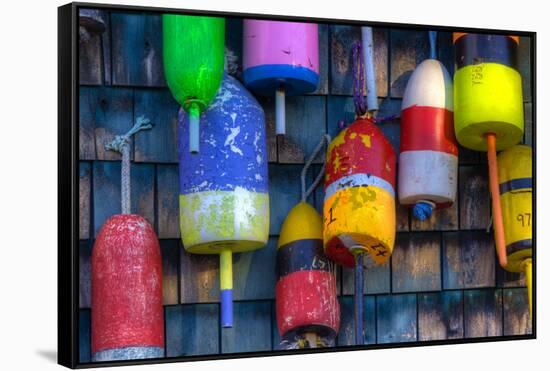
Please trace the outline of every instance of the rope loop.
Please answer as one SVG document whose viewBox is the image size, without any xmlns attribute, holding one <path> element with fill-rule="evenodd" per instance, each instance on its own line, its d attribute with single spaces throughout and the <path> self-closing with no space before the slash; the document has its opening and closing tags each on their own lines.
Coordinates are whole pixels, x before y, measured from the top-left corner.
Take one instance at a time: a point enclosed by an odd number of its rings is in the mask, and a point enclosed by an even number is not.
<svg viewBox="0 0 550 371">
<path fill-rule="evenodd" d="M 325 156 L 323 156 L 323 164 L 321 169 L 319 173 L 313 182 L 306 191 L 306 187 L 305 180 L 308 168 L 310 167 L 314 160 L 317 156 L 326 143 L 327 148 L 331 141 L 331 138 L 329 134 L 324 134 L 320 141 L 306 162 L 302 170 L 301 175 L 301 201 L 305 203 L 309 196 L 318 185 L 323 177 L 325 169 Z"/>
<path fill-rule="evenodd" d="M 139 116 L 136 121 L 135 125 L 125 134 L 121 135 L 117 135 L 113 140 L 105 145 L 106 150 L 122 153 L 123 147 L 129 144 L 130 138 L 139 131 L 144 130 L 151 129 L 154 125 L 151 121 L 143 116 Z"/>
</svg>

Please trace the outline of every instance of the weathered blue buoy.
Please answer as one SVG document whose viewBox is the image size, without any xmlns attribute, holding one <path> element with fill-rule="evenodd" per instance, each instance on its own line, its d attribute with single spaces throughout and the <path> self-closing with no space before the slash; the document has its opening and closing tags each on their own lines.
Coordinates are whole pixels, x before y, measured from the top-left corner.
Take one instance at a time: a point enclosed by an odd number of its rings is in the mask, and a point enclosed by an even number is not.
<svg viewBox="0 0 550 371">
<path fill-rule="evenodd" d="M 223 327 L 232 327 L 232 253 L 254 250 L 266 245 L 269 233 L 269 205 L 265 116 L 262 108 L 251 94 L 233 77 L 224 74 L 220 89 L 210 106 L 201 116 L 200 140 L 203 144 L 200 154 L 191 155 L 188 149 L 188 114 L 181 109 L 179 113 L 180 207 L 180 227 L 183 244 L 187 252 L 202 254 L 220 254 L 221 319 Z"/>
</svg>

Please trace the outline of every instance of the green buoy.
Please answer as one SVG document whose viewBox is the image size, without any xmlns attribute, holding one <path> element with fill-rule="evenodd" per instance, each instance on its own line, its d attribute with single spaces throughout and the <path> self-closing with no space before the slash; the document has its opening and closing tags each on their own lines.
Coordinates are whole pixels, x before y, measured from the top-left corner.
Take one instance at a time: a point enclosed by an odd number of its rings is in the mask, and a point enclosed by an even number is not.
<svg viewBox="0 0 550 371">
<path fill-rule="evenodd" d="M 216 94 L 222 79 L 224 67 L 224 58 L 225 22 L 224 18 L 165 14 L 163 18 L 163 56 L 165 77 L 172 94 L 177 101 L 189 114 L 189 147 L 191 153 L 199 153 L 199 125 L 200 115 L 207 107 Z"/>
</svg>

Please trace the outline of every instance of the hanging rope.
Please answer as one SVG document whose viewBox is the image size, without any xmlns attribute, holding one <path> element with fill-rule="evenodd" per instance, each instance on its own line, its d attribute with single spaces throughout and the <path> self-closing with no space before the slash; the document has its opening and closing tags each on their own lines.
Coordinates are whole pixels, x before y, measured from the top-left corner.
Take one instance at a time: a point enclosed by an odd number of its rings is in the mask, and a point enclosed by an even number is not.
<svg viewBox="0 0 550 371">
<path fill-rule="evenodd" d="M 330 135 L 326 134 L 321 138 L 321 140 L 315 148 L 310 156 L 306 162 L 302 170 L 301 175 L 301 201 L 305 203 L 309 196 L 317 186 L 323 177 L 325 168 L 325 156 L 323 156 L 323 164 L 319 173 L 314 181 L 308 189 L 306 190 L 305 180 L 308 169 L 323 147 L 326 142 L 327 149 L 331 139 Z"/>
<path fill-rule="evenodd" d="M 353 93 L 353 97 L 355 109 L 355 112 L 358 117 L 362 117 L 367 113 L 367 109 L 365 97 L 365 83 L 364 68 L 362 56 L 362 46 L 360 42 L 354 42 L 352 49 L 352 59 Z"/>
<path fill-rule="evenodd" d="M 151 129 L 153 125 L 150 121 L 143 116 L 138 117 L 134 126 L 124 135 L 117 135 L 112 142 L 105 144 L 106 151 L 107 150 L 118 152 L 122 154 L 121 173 L 121 210 L 122 214 L 130 214 L 131 195 L 130 182 L 130 138 L 135 134 L 141 130 Z"/>
</svg>

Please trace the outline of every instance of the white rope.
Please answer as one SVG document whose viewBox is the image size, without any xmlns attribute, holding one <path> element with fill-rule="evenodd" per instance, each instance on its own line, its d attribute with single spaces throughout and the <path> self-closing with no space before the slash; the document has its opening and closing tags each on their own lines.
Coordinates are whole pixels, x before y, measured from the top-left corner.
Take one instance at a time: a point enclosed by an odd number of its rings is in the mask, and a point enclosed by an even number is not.
<svg viewBox="0 0 550 371">
<path fill-rule="evenodd" d="M 319 173 L 314 181 L 308 189 L 306 190 L 305 180 L 308 168 L 309 168 L 323 147 L 326 142 L 327 149 L 331 139 L 330 135 L 326 134 L 321 138 L 321 140 L 315 148 L 310 156 L 306 162 L 302 170 L 301 175 L 301 199 L 304 203 L 309 196 L 318 185 L 324 175 L 325 165 L 325 156 L 323 156 L 323 164 L 321 169 Z"/>
<path fill-rule="evenodd" d="M 122 154 L 121 173 L 121 210 L 122 214 L 130 214 L 131 210 L 130 205 L 131 205 L 130 170 L 130 149 L 129 145 L 131 136 L 142 130 L 150 129 L 154 126 L 150 121 L 143 116 L 138 117 L 134 126 L 124 135 L 117 135 L 112 142 L 106 144 L 105 146 L 106 150 L 118 152 Z"/>
</svg>

